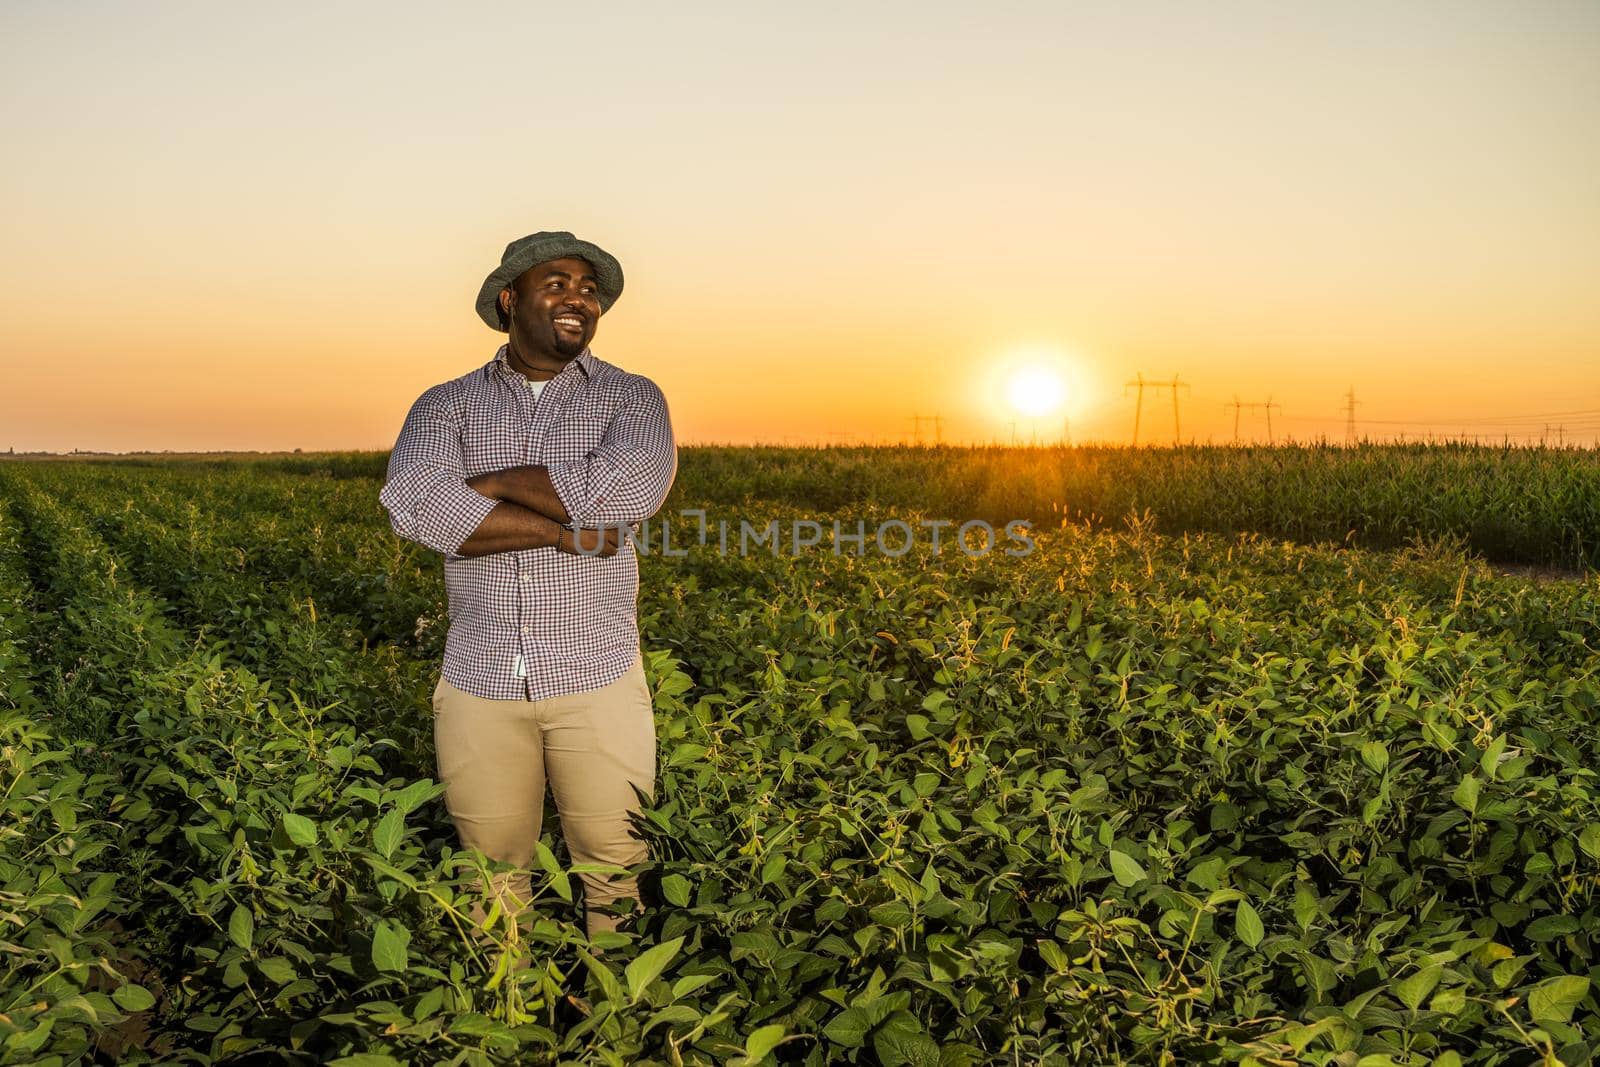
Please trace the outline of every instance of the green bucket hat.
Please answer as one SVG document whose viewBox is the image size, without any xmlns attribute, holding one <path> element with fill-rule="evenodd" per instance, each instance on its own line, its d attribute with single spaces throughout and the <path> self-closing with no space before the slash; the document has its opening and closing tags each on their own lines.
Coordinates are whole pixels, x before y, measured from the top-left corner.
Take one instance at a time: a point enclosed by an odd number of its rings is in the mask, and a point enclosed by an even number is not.
<svg viewBox="0 0 1600 1067">
<path fill-rule="evenodd" d="M 536 265 L 560 258 L 574 257 L 584 259 L 593 267 L 599 290 L 598 300 L 602 313 L 608 310 L 620 295 L 625 283 L 620 263 L 604 250 L 565 231 L 542 231 L 514 241 L 507 245 L 500 264 L 485 280 L 477 298 L 476 309 L 483 321 L 493 329 L 506 333 L 506 328 L 500 325 L 498 310 L 498 294 L 525 271 Z"/>
</svg>

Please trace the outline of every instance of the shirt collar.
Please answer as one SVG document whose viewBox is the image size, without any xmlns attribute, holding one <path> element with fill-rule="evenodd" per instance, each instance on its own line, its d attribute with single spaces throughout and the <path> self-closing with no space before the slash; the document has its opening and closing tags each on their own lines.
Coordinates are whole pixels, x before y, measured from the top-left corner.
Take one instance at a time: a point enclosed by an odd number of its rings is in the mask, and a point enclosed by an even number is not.
<svg viewBox="0 0 1600 1067">
<path fill-rule="evenodd" d="M 593 378 L 597 370 L 597 360 L 587 346 L 580 355 L 554 376 L 547 380 L 547 384 L 562 379 L 564 375 L 571 377 L 580 377 L 587 380 Z M 530 380 L 510 366 L 508 356 L 509 344 L 502 344 L 495 354 L 494 361 L 502 375 L 519 379 L 524 383 Z M 572 375 L 568 372 L 572 366 L 578 366 L 580 375 Z"/>
</svg>

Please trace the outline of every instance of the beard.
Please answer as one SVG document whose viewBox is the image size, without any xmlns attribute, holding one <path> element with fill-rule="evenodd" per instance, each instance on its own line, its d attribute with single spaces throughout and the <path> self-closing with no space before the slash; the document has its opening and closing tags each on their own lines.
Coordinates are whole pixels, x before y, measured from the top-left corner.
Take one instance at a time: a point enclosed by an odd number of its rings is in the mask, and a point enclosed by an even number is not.
<svg viewBox="0 0 1600 1067">
<path fill-rule="evenodd" d="M 559 354 L 566 357 L 574 357 L 582 353 L 587 345 L 587 340 L 583 336 L 575 337 L 569 337 L 559 330 L 552 328 L 553 349 Z"/>
</svg>

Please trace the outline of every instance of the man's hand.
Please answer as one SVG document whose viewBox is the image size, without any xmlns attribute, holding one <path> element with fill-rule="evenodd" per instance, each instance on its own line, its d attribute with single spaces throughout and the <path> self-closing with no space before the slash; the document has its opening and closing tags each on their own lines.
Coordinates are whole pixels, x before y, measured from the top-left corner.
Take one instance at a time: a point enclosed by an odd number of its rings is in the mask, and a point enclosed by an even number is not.
<svg viewBox="0 0 1600 1067">
<path fill-rule="evenodd" d="M 584 528 L 573 530 L 561 528 L 556 546 L 558 550 L 569 554 L 603 558 L 614 556 L 623 542 L 622 533 L 614 527 L 596 529 Z"/>
</svg>

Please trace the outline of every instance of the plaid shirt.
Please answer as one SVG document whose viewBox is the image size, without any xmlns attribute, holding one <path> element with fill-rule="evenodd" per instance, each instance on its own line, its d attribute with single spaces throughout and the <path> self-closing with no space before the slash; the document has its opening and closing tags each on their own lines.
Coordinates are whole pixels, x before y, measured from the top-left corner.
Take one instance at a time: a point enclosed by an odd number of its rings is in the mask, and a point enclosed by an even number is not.
<svg viewBox="0 0 1600 1067">
<path fill-rule="evenodd" d="M 676 449 L 664 395 L 650 379 L 626 372 L 584 351 L 534 394 L 528 379 L 510 367 L 503 344 L 492 361 L 468 374 L 427 390 L 411 408 L 391 456 L 381 498 L 397 534 L 443 554 L 450 620 L 442 675 L 458 689 L 488 699 L 541 699 L 595 689 L 621 678 L 641 652 L 637 621 L 638 566 L 631 538 L 611 557 L 572 555 L 545 547 L 467 558 L 457 551 L 498 502 L 465 485 L 466 477 L 522 465 L 543 465 L 574 526 L 634 525 L 656 513 L 676 475 Z"/>
</svg>

